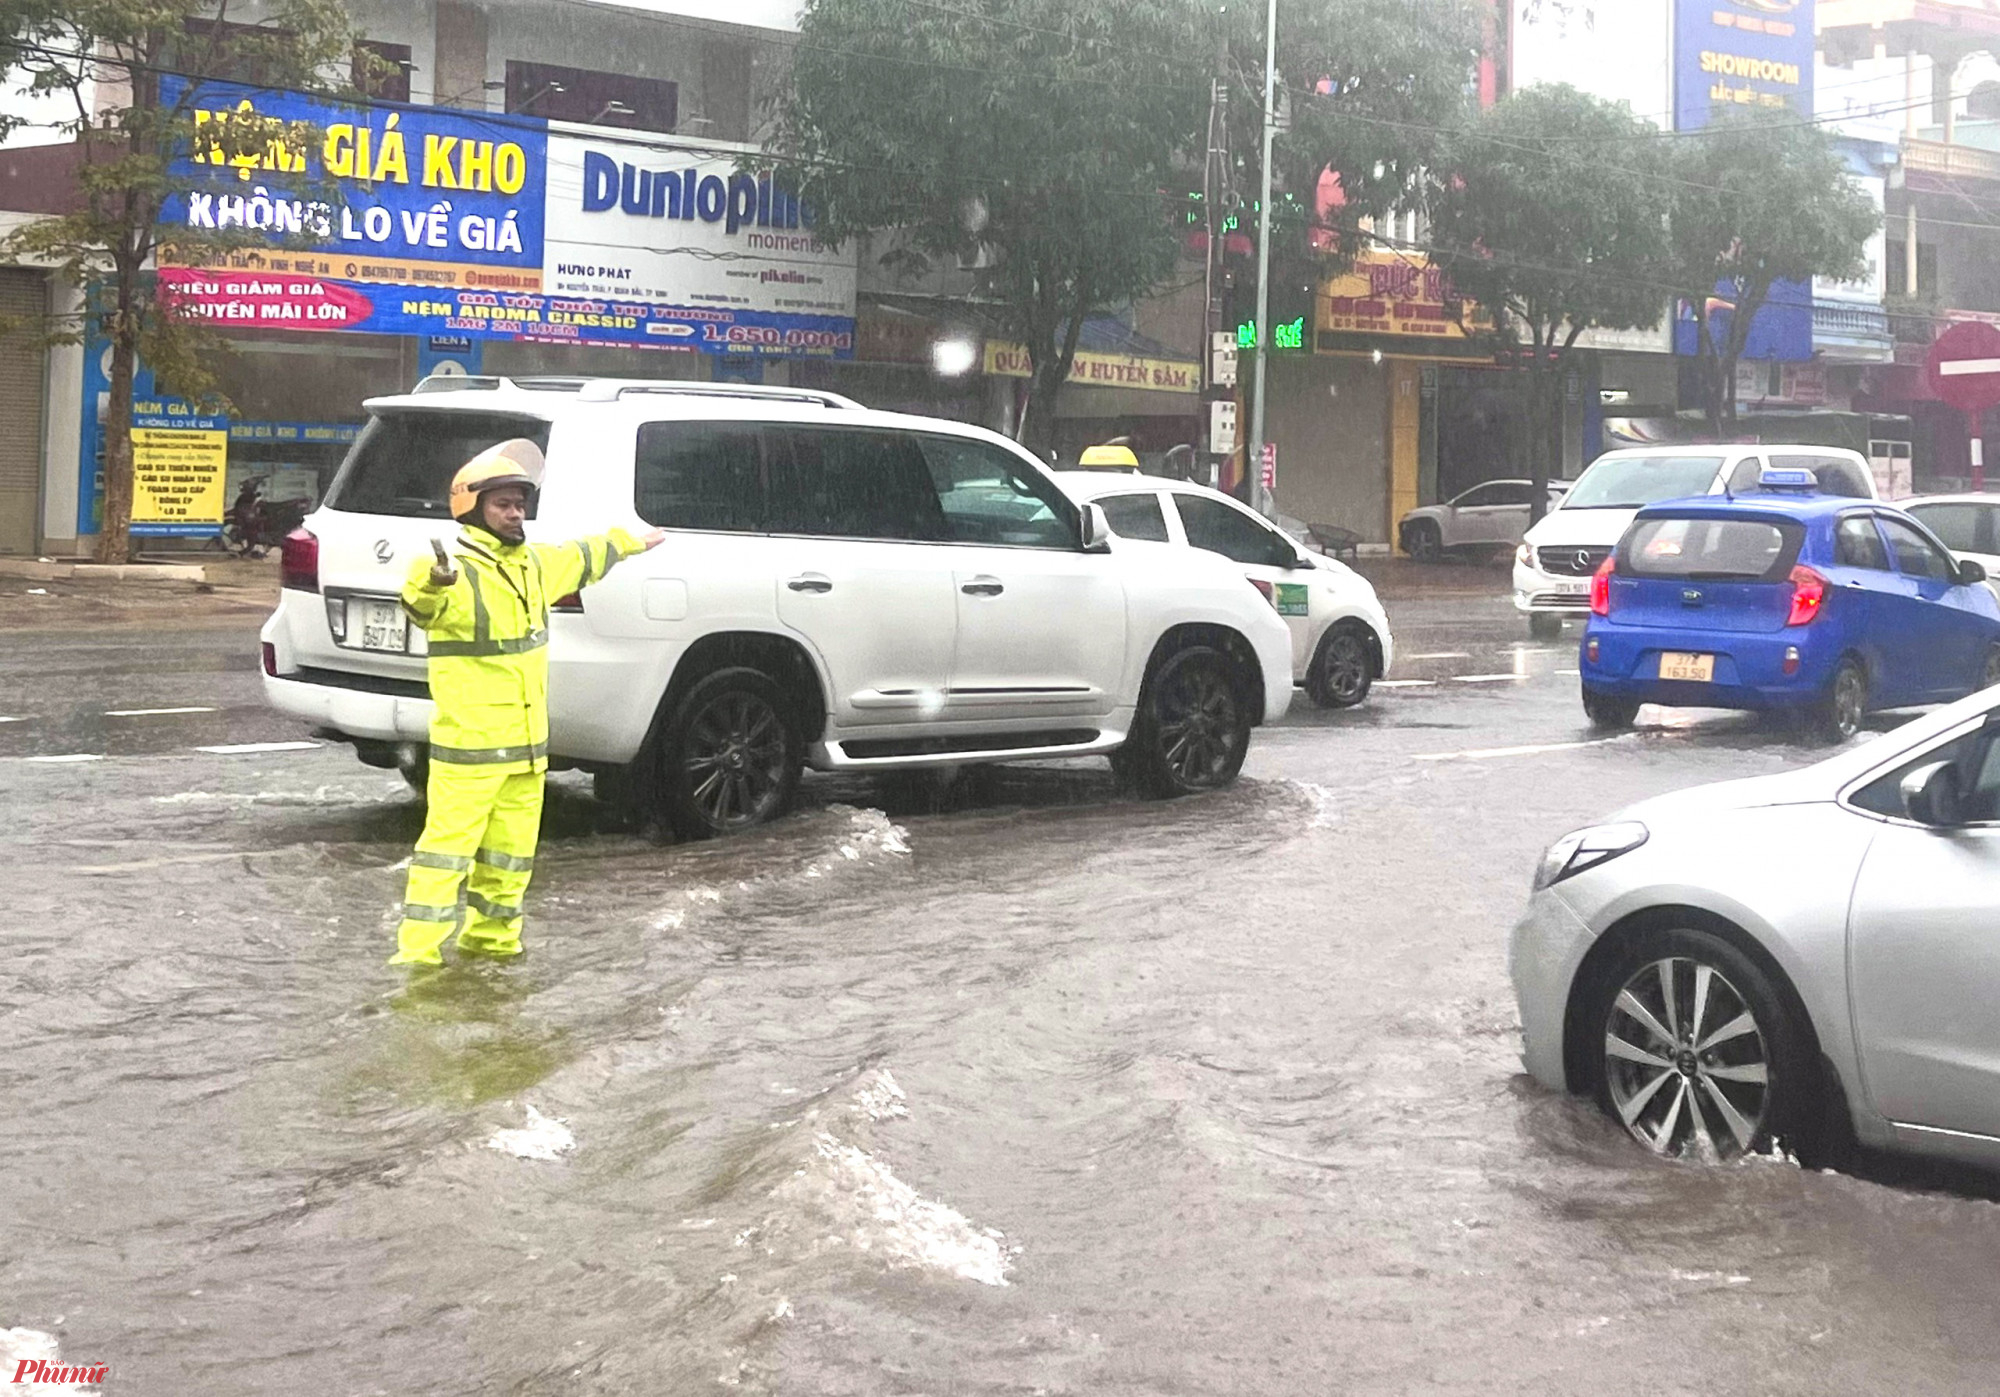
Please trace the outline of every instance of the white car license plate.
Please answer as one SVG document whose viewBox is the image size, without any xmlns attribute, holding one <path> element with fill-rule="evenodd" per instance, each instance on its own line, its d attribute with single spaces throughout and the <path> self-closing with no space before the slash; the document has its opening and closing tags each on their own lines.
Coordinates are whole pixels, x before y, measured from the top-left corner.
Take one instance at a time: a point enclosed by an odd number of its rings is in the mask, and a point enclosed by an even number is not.
<svg viewBox="0 0 2000 1397">
<path fill-rule="evenodd" d="M 354 598 L 347 601 L 347 633 L 351 644 L 357 642 L 362 650 L 407 654 L 409 647 L 408 617 L 397 601 Z"/>
<path fill-rule="evenodd" d="M 1561 594 L 1571 595 L 1576 594 L 1586 594 L 1591 586 L 1589 580 L 1559 580 L 1556 585 L 1556 590 Z"/>
<path fill-rule="evenodd" d="M 1676 652 L 1661 652 L 1659 675 L 1660 680 L 1712 682 L 1715 657 L 1711 654 Z"/>
</svg>

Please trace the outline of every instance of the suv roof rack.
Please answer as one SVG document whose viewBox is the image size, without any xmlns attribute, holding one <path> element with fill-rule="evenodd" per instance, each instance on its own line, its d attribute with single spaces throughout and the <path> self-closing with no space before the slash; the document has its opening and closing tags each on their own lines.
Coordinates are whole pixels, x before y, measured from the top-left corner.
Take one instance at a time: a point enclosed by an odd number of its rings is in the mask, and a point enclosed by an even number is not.
<svg viewBox="0 0 2000 1397">
<path fill-rule="evenodd" d="M 434 374 L 421 379 L 412 391 L 421 394 L 512 389 L 547 392 L 578 392 L 592 380 L 581 377 L 531 376 L 512 378 L 488 375 Z"/>
<path fill-rule="evenodd" d="M 802 403 L 844 410 L 859 410 L 863 405 L 837 393 L 812 389 L 682 380 L 630 380 L 601 378 L 585 382 L 579 392 L 580 400 L 590 402 L 615 402 L 630 394 L 703 396 L 748 399 L 760 401 Z"/>
<path fill-rule="evenodd" d="M 598 403 L 615 402 L 630 394 L 701 396 L 798 403 L 843 410 L 860 410 L 863 404 L 839 394 L 814 389 L 678 380 L 647 380 L 551 376 L 505 377 L 488 375 L 438 374 L 424 377 L 412 391 L 417 394 L 512 391 L 575 393 L 580 401 Z"/>
</svg>

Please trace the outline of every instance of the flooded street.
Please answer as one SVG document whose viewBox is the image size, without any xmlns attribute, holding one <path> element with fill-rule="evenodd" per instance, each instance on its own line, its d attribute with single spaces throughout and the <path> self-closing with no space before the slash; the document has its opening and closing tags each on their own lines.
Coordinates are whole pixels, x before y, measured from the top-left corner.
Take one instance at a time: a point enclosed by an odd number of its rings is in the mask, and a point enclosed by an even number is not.
<svg viewBox="0 0 2000 1397">
<path fill-rule="evenodd" d="M 1989 1390 L 2000 1360 L 1991 1278 L 2000 1261 L 2000 1210 L 1973 1186 L 1817 1174 L 1778 1160 L 1714 1169 L 1651 1160 L 1587 1104 L 1550 1097 L 1522 1075 L 1504 945 L 1549 840 L 1631 801 L 1700 782 L 1780 771 L 1810 754 L 1741 717 L 1683 716 L 1610 741 L 1589 733 L 1577 702 L 1575 639 L 1533 644 L 1502 599 L 1469 587 L 1390 601 L 1401 656 L 1392 683 L 1346 714 L 1307 706 L 1256 737 L 1242 783 L 1218 798 L 1154 805 L 1117 796 L 1104 763 L 968 774 L 953 785 L 808 779 L 802 813 L 749 838 L 676 848 L 609 827 L 578 774 L 553 777 L 524 959 L 407 977 L 384 968 L 420 809 L 405 785 L 261 707 L 252 625 L 10 633 L 0 654 L 0 854 L 9 870 L 0 1002 L 0 1325 L 54 1337 L 66 1361 L 110 1364 L 107 1392 L 1064 1394 L 1473 1393 L 1960 1393 Z"/>
</svg>

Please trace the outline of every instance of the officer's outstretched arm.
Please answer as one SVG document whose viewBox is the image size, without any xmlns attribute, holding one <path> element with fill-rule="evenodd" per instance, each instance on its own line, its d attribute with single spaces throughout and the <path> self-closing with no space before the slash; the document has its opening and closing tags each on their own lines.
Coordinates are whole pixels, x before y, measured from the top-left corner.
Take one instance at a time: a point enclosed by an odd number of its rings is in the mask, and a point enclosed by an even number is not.
<svg viewBox="0 0 2000 1397">
<path fill-rule="evenodd" d="M 644 535 L 635 535 L 623 529 L 613 529 L 604 534 L 575 540 L 559 545 L 535 545 L 544 568 L 546 589 L 553 598 L 568 595 L 601 580 L 619 561 L 655 547 L 666 538 L 664 531 L 655 529 Z"/>
</svg>

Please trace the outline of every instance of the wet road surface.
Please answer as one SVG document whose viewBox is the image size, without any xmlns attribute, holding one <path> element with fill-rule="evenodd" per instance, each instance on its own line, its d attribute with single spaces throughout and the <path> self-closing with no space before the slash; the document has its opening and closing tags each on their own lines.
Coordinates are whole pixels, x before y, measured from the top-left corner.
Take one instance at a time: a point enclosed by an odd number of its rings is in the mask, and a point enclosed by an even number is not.
<svg viewBox="0 0 2000 1397">
<path fill-rule="evenodd" d="M 525 960 L 406 978 L 383 967 L 418 809 L 403 784 L 260 708 L 251 628 L 10 635 L 0 656 L 0 858 L 7 868 L 0 1036 L 0 1329 L 50 1337 L 66 1362 L 109 1363 L 108 1393 L 1377 1393 L 1979 1393 L 2000 1374 L 2000 1212 L 1979 1190 L 1821 1174 L 1765 1159 L 1722 1170 L 1650 1160 L 1587 1106 L 1546 1095 L 1520 1075 L 1503 946 L 1548 840 L 1630 801 L 1693 783 L 1780 770 L 1811 755 L 1743 718 L 1685 714 L 1608 742 L 1584 729 L 1569 643 L 1529 643 L 1498 598 L 1442 597 L 1391 604 L 1405 660 L 1365 707 L 1262 730 L 1235 791 L 1173 806 L 1121 800 L 1102 766 L 981 772 L 952 785 L 810 780 L 802 813 L 751 838 L 679 849 L 609 829 L 580 777 L 554 777 Z"/>
</svg>

